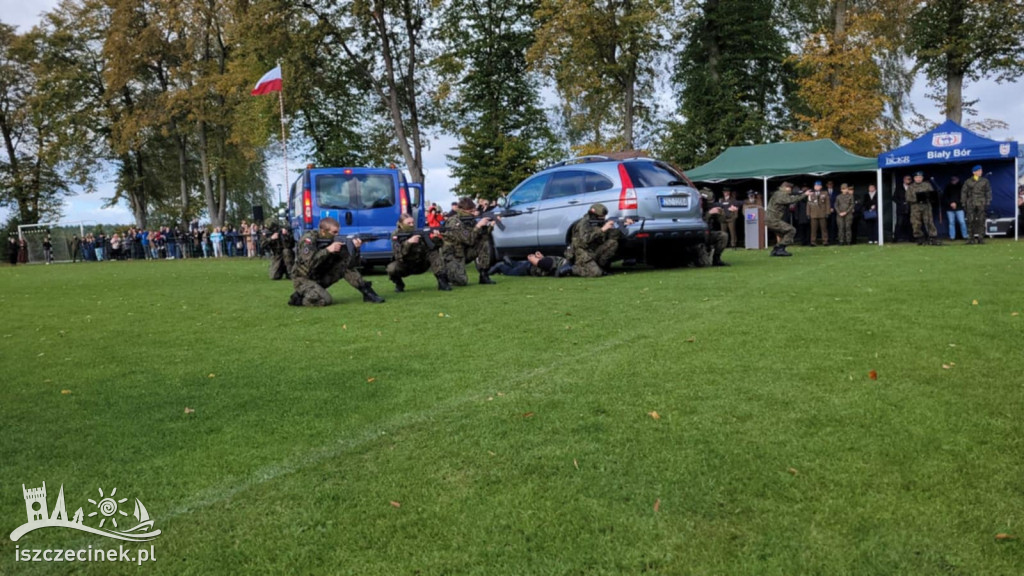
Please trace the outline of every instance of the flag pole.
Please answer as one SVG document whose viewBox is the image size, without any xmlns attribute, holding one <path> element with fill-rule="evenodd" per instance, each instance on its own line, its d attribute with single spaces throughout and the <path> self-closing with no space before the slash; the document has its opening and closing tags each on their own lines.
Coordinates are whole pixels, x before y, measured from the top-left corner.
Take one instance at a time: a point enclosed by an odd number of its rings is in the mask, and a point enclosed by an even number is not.
<svg viewBox="0 0 1024 576">
<path fill-rule="evenodd" d="M 286 137 L 285 117 L 283 99 L 284 88 L 283 79 L 283 69 L 282 76 L 281 89 L 279 93 L 281 132 L 281 139 L 283 151 L 284 171 L 284 189 L 289 191 L 288 172 L 288 159 Z M 278 200 L 279 203 L 278 210 L 282 201 L 279 189 Z M 280 61 L 278 61 L 278 67 L 282 67 Z"/>
</svg>

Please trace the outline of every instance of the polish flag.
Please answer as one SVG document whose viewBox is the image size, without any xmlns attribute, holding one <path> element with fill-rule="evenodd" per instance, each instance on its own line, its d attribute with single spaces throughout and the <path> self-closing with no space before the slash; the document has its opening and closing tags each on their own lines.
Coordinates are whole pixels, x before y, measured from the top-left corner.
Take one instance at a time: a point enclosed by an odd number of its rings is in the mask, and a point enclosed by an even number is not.
<svg viewBox="0 0 1024 576">
<path fill-rule="evenodd" d="M 253 96 L 268 94 L 272 92 L 280 92 L 282 89 L 282 78 L 280 65 L 273 69 L 261 77 L 256 86 L 251 92 Z"/>
</svg>

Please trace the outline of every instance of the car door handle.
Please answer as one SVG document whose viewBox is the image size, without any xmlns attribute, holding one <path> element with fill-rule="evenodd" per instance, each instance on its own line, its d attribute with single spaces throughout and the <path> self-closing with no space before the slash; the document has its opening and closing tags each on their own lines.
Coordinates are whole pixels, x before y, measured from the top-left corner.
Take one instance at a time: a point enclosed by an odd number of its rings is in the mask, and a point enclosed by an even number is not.
<svg viewBox="0 0 1024 576">
<path fill-rule="evenodd" d="M 568 204 L 573 205 L 577 204 L 581 201 L 577 200 L 572 200 L 567 202 Z"/>
</svg>

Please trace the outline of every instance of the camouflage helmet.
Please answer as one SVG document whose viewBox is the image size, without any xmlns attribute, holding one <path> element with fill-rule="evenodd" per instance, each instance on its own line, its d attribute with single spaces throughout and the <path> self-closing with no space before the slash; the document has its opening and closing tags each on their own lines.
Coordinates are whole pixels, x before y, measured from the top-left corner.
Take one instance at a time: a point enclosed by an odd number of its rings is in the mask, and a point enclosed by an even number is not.
<svg viewBox="0 0 1024 576">
<path fill-rule="evenodd" d="M 599 217 L 606 217 L 608 213 L 608 209 L 604 204 L 600 203 L 594 203 L 590 208 L 590 212 Z"/>
</svg>

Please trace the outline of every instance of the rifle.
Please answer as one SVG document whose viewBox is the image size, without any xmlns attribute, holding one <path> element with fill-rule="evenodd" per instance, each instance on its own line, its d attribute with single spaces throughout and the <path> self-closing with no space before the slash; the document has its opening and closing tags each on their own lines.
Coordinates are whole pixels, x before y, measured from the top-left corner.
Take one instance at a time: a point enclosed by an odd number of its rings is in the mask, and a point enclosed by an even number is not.
<svg viewBox="0 0 1024 576">
<path fill-rule="evenodd" d="M 362 233 L 343 235 L 339 234 L 335 235 L 333 239 L 327 239 L 317 238 L 317 250 L 323 249 L 336 242 L 344 244 L 350 256 L 354 255 L 356 251 L 353 240 L 358 239 L 365 242 L 379 240 L 385 238 L 386 236 L 376 234 Z"/>
<path fill-rule="evenodd" d="M 397 232 L 393 233 L 392 238 L 392 242 L 404 243 L 405 241 L 414 236 L 419 236 L 428 250 L 433 250 L 437 247 L 432 238 L 436 231 L 429 229 L 417 229 L 417 230 Z"/>
<path fill-rule="evenodd" d="M 472 216 L 460 217 L 464 224 L 473 228 L 481 219 L 488 218 L 492 220 L 493 224 L 501 230 L 505 229 L 504 225 L 498 218 L 517 216 L 521 212 L 510 210 L 506 210 L 499 214 L 486 213 L 478 216 Z"/>
<path fill-rule="evenodd" d="M 612 222 L 614 225 L 612 229 L 625 230 L 626 226 L 622 219 L 618 218 L 603 219 L 595 218 L 589 219 L 589 224 L 599 228 L 603 227 L 605 223 Z"/>
</svg>

